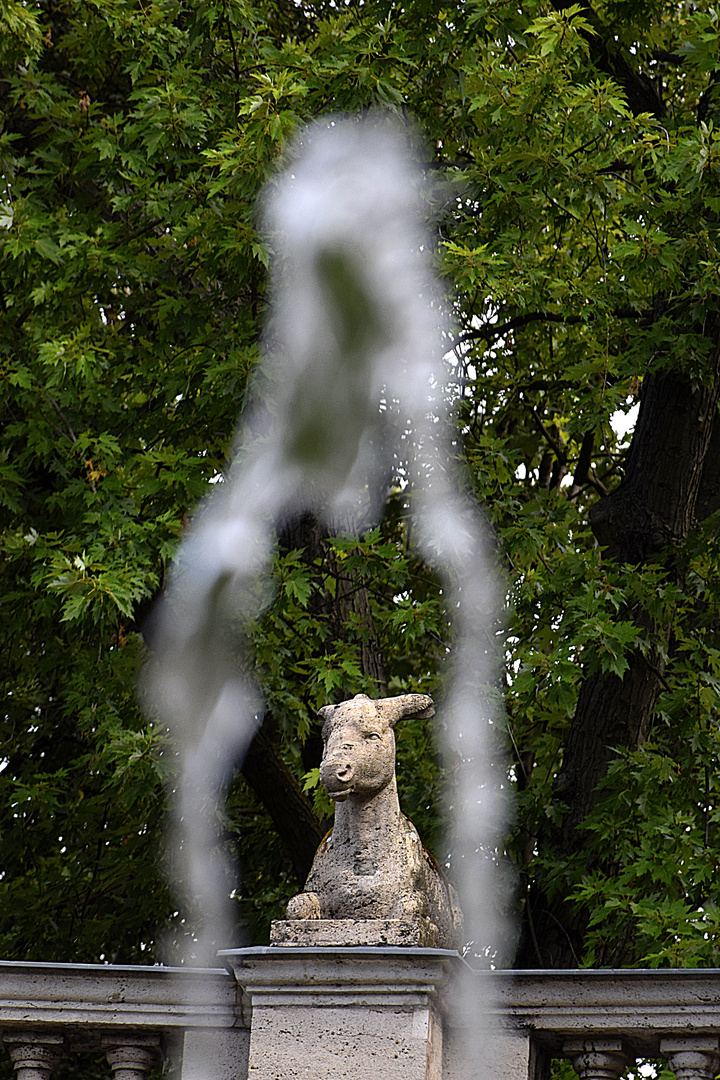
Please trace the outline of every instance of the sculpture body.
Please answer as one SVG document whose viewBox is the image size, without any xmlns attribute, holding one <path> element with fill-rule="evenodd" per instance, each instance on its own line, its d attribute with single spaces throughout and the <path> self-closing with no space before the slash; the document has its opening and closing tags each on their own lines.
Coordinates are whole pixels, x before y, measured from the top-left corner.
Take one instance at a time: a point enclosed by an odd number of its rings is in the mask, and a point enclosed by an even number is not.
<svg viewBox="0 0 720 1080">
<path fill-rule="evenodd" d="M 291 899 L 287 912 L 288 920 L 395 920 L 423 927 L 422 942 L 448 948 L 458 947 L 463 920 L 454 890 L 423 846 L 415 827 L 400 811 L 395 773 L 394 724 L 404 716 L 431 716 L 434 711 L 431 697 L 413 694 L 377 700 L 361 695 L 335 706 L 326 706 L 318 713 L 323 723 L 324 752 L 320 770 L 321 783 L 336 805 L 334 827 L 318 850 L 304 891 Z"/>
</svg>

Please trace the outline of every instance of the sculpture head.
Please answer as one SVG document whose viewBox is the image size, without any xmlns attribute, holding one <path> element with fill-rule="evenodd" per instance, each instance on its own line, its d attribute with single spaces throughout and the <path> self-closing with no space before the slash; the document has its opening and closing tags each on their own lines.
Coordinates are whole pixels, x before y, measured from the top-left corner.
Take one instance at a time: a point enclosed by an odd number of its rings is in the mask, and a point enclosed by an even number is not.
<svg viewBox="0 0 720 1080">
<path fill-rule="evenodd" d="M 434 715 L 433 701 L 428 695 L 412 694 L 374 700 L 362 693 L 352 699 L 334 706 L 328 705 L 320 709 L 318 715 L 323 723 L 322 733 L 324 749 L 320 770 L 320 780 L 328 795 L 336 801 L 341 801 L 352 795 L 370 796 L 380 791 L 394 781 L 395 772 L 395 751 L 394 726 L 400 719 L 413 716 L 420 718 Z"/>
</svg>

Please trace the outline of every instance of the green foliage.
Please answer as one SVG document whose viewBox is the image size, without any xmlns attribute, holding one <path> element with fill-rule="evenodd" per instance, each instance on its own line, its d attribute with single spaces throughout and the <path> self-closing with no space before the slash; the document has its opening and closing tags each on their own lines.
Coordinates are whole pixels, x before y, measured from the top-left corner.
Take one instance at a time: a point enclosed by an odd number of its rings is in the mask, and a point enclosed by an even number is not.
<svg viewBox="0 0 720 1080">
<path fill-rule="evenodd" d="M 159 938 L 172 942 L 190 931 L 164 883 L 165 782 L 173 782 L 173 748 L 137 707 L 133 688 L 145 654 L 140 631 L 189 514 L 223 468 L 256 363 L 270 248 L 258 229 L 257 201 L 302 122 L 327 111 L 361 112 L 377 105 L 417 119 L 423 142 L 437 261 L 457 323 L 451 374 L 468 487 L 491 516 L 509 599 L 504 680 L 518 804 L 510 851 L 527 881 L 539 874 L 562 896 L 593 911 L 585 963 L 594 963 L 609 940 L 625 940 L 625 963 L 718 964 L 718 915 L 712 897 L 718 822 L 720 666 L 717 521 L 694 535 L 676 558 L 686 566 L 679 584 L 662 566 L 616 567 L 598 550 L 587 523 L 589 506 L 619 482 L 625 449 L 609 419 L 632 408 L 645 373 L 674 367 L 701 381 L 711 360 L 704 321 L 719 299 L 720 145 L 716 136 L 717 16 L 708 8 L 664 3 L 574 5 L 559 13 L 543 1 L 476 0 L 447 7 L 429 1 L 281 5 L 269 0 L 42 2 L 5 3 L 0 14 L 0 306 L 0 358 L 4 388 L 0 442 L 0 582 L 6 613 L 1 633 L 6 702 L 0 721 L 5 766 L 0 773 L 0 956 L 66 960 L 155 959 Z M 407 493 L 397 489 L 377 529 L 325 540 L 321 558 L 298 549 L 277 555 L 274 597 L 252 633 L 255 665 L 286 761 L 325 815 L 311 753 L 317 706 L 375 686 L 362 661 L 371 637 L 385 659 L 392 692 L 440 692 L 450 633 L 440 580 L 413 550 Z M 559 865 L 533 847 L 539 824 L 562 816 L 553 787 L 582 678 L 590 671 L 623 675 L 635 650 L 672 656 L 650 743 L 619 752 L 587 826 L 587 849 Z M 295 884 L 265 810 L 237 778 L 217 837 L 245 866 L 238 914 L 259 941 Z M 397 730 L 402 803 L 442 858 L 437 802 L 442 782 L 427 722 Z M 664 84 L 667 115 L 632 110 L 621 86 L 598 64 L 594 43 L 609 36 L 645 75 Z M 365 592 L 368 606 L 336 615 L 338 589 Z M 612 849 L 612 867 L 592 860 Z"/>
</svg>

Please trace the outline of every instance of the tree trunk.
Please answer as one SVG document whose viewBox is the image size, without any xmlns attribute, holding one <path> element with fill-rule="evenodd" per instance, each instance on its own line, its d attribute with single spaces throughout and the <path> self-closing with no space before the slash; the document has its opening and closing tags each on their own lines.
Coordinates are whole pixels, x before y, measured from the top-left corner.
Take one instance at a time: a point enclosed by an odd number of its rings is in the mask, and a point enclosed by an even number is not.
<svg viewBox="0 0 720 1080">
<path fill-rule="evenodd" d="M 251 744 L 242 767 L 243 776 L 268 813 L 291 858 L 298 884 L 303 886 L 317 849 L 327 829 L 327 823 L 319 820 L 312 803 L 283 759 L 271 734 L 275 727 L 272 717 L 266 713 L 262 724 Z"/>
<path fill-rule="evenodd" d="M 678 566 L 674 551 L 695 525 L 697 510 L 704 512 L 717 503 L 718 462 L 709 458 L 709 449 L 720 441 L 718 347 L 713 345 L 712 374 L 703 385 L 693 386 L 688 376 L 675 372 L 647 376 L 643 386 L 639 415 L 628 454 L 625 478 L 619 487 L 592 508 L 591 525 L 608 558 L 638 565 L 658 560 L 666 567 L 668 576 L 681 581 L 684 568 Z M 649 737 L 656 703 L 663 685 L 670 625 L 658 625 L 647 611 L 636 608 L 619 612 L 619 618 L 635 621 L 651 644 L 649 654 L 637 649 L 629 658 L 629 667 L 622 678 L 610 673 L 593 673 L 584 678 L 564 749 L 562 767 L 555 783 L 555 794 L 563 809 L 561 824 L 548 826 L 538 840 L 540 854 L 564 860 L 582 851 L 586 841 L 579 827 L 597 801 L 597 786 L 606 774 L 615 747 L 637 748 Z M 552 902 L 536 883 L 530 891 L 516 967 L 573 967 L 582 955 L 588 914 L 563 900 Z M 601 959 L 601 963 L 620 963 L 621 955 Z"/>
</svg>

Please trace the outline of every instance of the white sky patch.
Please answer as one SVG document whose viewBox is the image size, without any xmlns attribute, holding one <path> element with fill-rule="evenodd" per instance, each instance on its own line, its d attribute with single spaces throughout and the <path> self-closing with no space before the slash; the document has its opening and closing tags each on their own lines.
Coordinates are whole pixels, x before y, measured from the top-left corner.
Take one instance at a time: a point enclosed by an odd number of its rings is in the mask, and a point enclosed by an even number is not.
<svg viewBox="0 0 720 1080">
<path fill-rule="evenodd" d="M 634 429 L 638 414 L 640 402 L 636 402 L 627 412 L 620 410 L 616 411 L 610 418 L 611 427 L 621 442 L 629 442 L 631 436 Z"/>
</svg>

